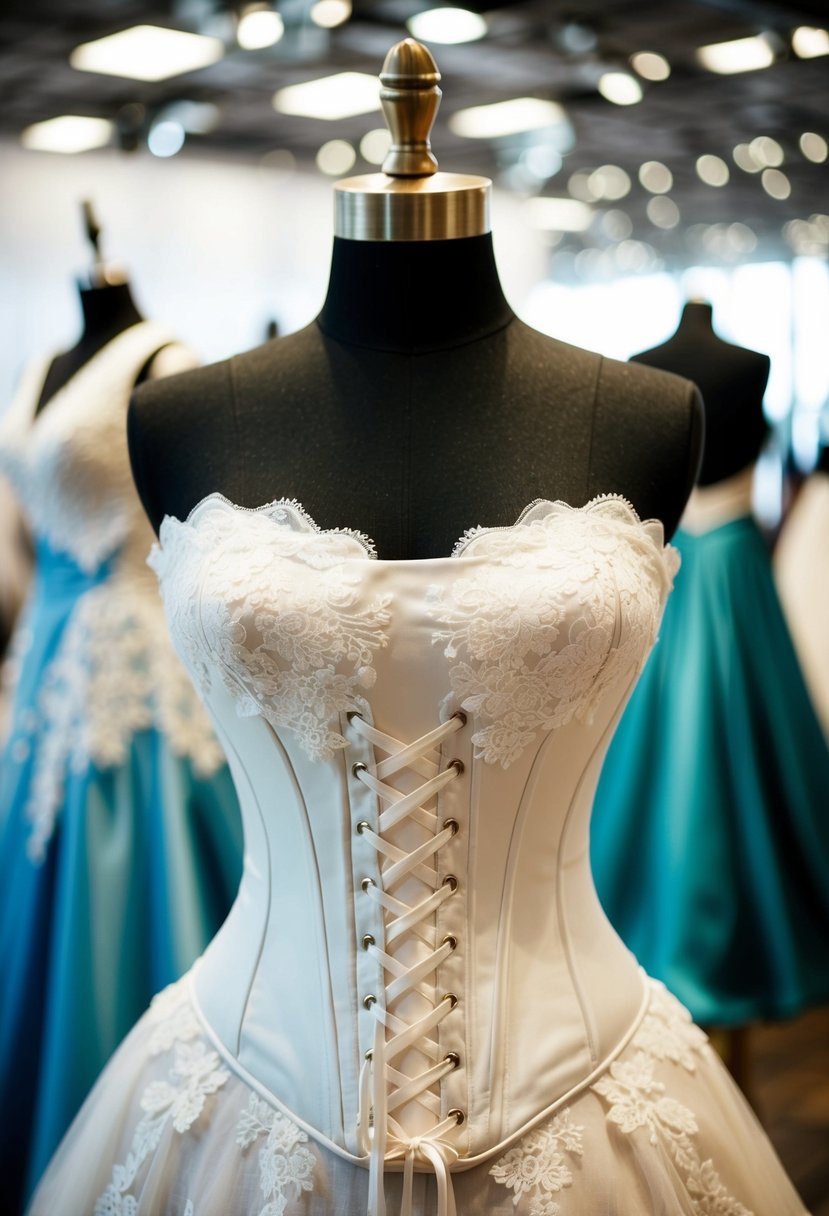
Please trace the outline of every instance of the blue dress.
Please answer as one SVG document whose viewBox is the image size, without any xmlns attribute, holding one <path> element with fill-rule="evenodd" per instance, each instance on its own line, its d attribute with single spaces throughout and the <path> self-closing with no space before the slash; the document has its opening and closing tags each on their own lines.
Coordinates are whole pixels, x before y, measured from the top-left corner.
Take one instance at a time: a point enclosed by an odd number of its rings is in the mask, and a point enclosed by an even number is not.
<svg viewBox="0 0 829 1216">
<path fill-rule="evenodd" d="M 0 1107 L 4 1112 L 0 1139 L 4 1211 L 15 1212 L 30 1191 L 110 1054 L 142 1012 L 153 992 L 185 971 L 219 927 L 235 895 L 241 868 L 241 831 L 236 798 L 223 756 L 197 695 L 171 648 L 154 580 L 144 561 L 152 538 L 131 483 L 126 450 L 125 412 L 131 386 L 144 363 L 170 338 L 155 325 L 144 321 L 113 339 L 34 417 L 45 368 L 32 368 L 0 426 L 0 465 L 24 506 L 37 544 L 34 583 L 7 662 L 8 734 L 0 765 Z"/>
<path fill-rule="evenodd" d="M 749 481 L 746 476 L 695 494 L 686 519 L 696 525 L 673 538 L 683 560 L 657 643 L 611 743 L 596 795 L 591 832 L 592 861 L 598 892 L 611 921 L 647 971 L 662 980 L 703 1024 L 735 1025 L 756 1018 L 784 1018 L 829 995 L 829 750 L 812 706 L 774 588 L 766 545 L 748 512 Z"/>
</svg>

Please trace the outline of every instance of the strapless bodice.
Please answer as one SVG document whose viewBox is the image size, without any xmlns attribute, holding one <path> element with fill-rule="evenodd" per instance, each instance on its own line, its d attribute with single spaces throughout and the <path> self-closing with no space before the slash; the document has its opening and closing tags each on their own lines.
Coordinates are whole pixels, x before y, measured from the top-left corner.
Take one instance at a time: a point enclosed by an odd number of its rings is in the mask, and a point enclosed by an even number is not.
<svg viewBox="0 0 829 1216">
<path fill-rule="evenodd" d="M 351 531 L 320 531 L 299 505 L 285 500 L 251 512 L 211 494 L 182 522 L 166 518 L 153 556 L 175 645 L 203 693 L 228 755 L 242 805 L 246 836 L 244 876 L 231 916 L 197 967 L 192 988 L 207 1031 L 236 1070 L 318 1137 L 349 1156 L 427 1168 L 461 1167 L 516 1136 L 565 1094 L 582 1085 L 633 1034 L 644 998 L 639 967 L 606 921 L 594 892 L 588 861 L 589 812 L 601 762 L 617 718 L 653 643 L 676 563 L 657 522 L 641 522 L 623 498 L 604 496 L 579 509 L 544 500 L 530 505 L 514 526 L 467 532 L 451 557 L 410 561 L 379 561 L 369 540 Z"/>
</svg>

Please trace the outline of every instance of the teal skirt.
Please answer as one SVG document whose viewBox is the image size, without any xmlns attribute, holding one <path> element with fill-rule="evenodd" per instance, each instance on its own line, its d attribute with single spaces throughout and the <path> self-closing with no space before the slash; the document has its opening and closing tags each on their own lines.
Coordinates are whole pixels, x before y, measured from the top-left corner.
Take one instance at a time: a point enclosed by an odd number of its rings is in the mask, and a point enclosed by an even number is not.
<svg viewBox="0 0 829 1216">
<path fill-rule="evenodd" d="M 106 594 L 109 568 L 87 575 L 66 558 L 41 547 L 34 593 L 21 629 L 29 638 L 16 680 L 9 737 L 0 764 L 0 1108 L 4 1112 L 0 1134 L 1 1213 L 18 1212 L 110 1054 L 146 1008 L 153 994 L 188 968 L 222 923 L 236 892 L 241 871 L 241 824 L 230 774 L 223 763 L 209 773 L 190 756 L 176 753 L 167 735 L 150 721 L 144 728 L 114 734 L 117 763 L 83 762 L 83 740 L 77 717 L 67 711 L 66 673 L 84 662 L 68 635 L 83 596 Z M 140 646 L 132 645 L 129 670 L 142 689 L 147 687 Z M 134 644 L 137 625 L 128 618 L 123 626 Z M 111 715 L 114 724 L 121 711 L 116 689 Z M 60 737 L 63 730 L 74 734 L 71 744 Z M 110 654 L 111 671 L 117 671 L 116 655 Z"/>
<path fill-rule="evenodd" d="M 648 972 L 664 981 L 701 1023 L 727 1025 L 758 1018 L 783 1018 L 829 996 L 829 750 L 809 699 L 775 591 L 765 544 L 753 521 L 741 517 L 698 536 L 680 532 L 675 541 L 683 560 L 657 643 L 610 745 L 596 796 L 591 833 L 592 860 L 598 892 L 611 922 Z"/>
</svg>

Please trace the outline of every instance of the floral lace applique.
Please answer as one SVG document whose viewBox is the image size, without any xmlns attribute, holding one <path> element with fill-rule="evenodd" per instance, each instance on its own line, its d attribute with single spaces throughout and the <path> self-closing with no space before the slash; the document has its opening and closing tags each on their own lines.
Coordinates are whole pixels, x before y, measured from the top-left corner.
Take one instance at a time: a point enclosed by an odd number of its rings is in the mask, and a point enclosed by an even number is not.
<svg viewBox="0 0 829 1216">
<path fill-rule="evenodd" d="M 63 801 L 66 772 L 84 773 L 91 764 L 103 770 L 123 763 L 135 733 L 154 727 L 167 737 L 174 755 L 189 758 L 198 776 L 211 776 L 225 760 L 200 699 L 172 648 L 161 608 L 152 586 L 145 586 L 141 578 L 115 576 L 85 593 L 77 603 L 64 630 L 57 653 L 44 670 L 34 704 L 18 716 L 11 744 L 11 760 L 22 764 L 31 754 L 34 766 L 25 813 L 32 826 L 26 850 L 33 862 L 42 863 Z"/>
<path fill-rule="evenodd" d="M 161 576 L 171 631 L 188 657 L 194 676 L 209 691 L 212 671 L 218 670 L 240 716 L 261 715 L 275 727 L 293 730 L 312 759 L 329 759 L 348 742 L 332 725 L 340 714 L 368 708 L 362 692 L 374 684 L 373 653 L 388 644 L 389 594 L 361 601 L 362 579 L 350 559 L 371 554 L 367 542 L 350 531 L 318 531 L 295 503 L 280 502 L 260 511 L 244 512 L 246 528 L 238 528 L 239 510 L 215 494 L 199 506 L 188 524 L 166 518 L 161 531 L 162 546 L 151 554 L 151 564 Z"/>
<path fill-rule="evenodd" d="M 666 1149 L 683 1180 L 695 1216 L 754 1216 L 746 1207 L 728 1193 L 711 1159 L 703 1160 L 694 1139 L 699 1130 L 694 1112 L 667 1093 L 667 1086 L 654 1076 L 657 1065 L 667 1061 L 692 1073 L 696 1070 L 695 1056 L 708 1049 L 706 1036 L 695 1026 L 686 1010 L 657 982 L 652 980 L 648 1009 L 630 1044 L 633 1054 L 616 1059 L 591 1088 L 607 1105 L 606 1119 L 626 1135 L 644 1132 L 652 1146 Z M 589 1155 L 589 1142 L 584 1144 L 584 1128 L 573 1124 L 568 1107 L 525 1136 L 490 1168 L 492 1178 L 514 1191 L 513 1204 L 517 1207 L 525 1195 L 530 1201 L 526 1216 L 566 1216 L 567 1208 L 564 1195 L 559 1203 L 550 1196 L 573 1184 L 573 1173 L 563 1154 Z"/>
<path fill-rule="evenodd" d="M 449 586 L 435 585 L 429 591 L 430 610 L 437 623 L 432 640 L 453 663 L 449 673 L 454 699 L 478 721 L 472 740 L 479 758 L 508 767 L 541 730 L 548 731 L 578 717 L 589 722 L 607 686 L 642 663 L 654 641 L 673 567 L 652 532 L 623 501 L 610 497 L 577 510 L 553 503 L 536 503 L 513 529 L 475 530 L 465 537 L 459 555 L 485 556 L 490 560 L 463 570 Z"/>
<path fill-rule="evenodd" d="M 263 1135 L 266 1141 L 259 1149 L 260 1188 L 266 1203 L 257 1216 L 282 1216 L 290 1199 L 313 1189 L 316 1159 L 312 1151 L 306 1147 L 308 1136 L 287 1117 L 251 1092 L 247 1109 L 242 1112 L 237 1125 L 237 1143 L 244 1152 Z"/>
<path fill-rule="evenodd" d="M 135 1216 L 139 1202 L 129 1193 L 144 1162 L 158 1147 L 168 1123 L 179 1135 L 187 1132 L 201 1114 L 209 1097 L 224 1085 L 230 1077 L 219 1056 L 199 1034 L 198 1022 L 190 1004 L 185 980 L 168 988 L 154 1000 L 149 1017 L 157 1024 L 151 1040 L 150 1055 L 174 1049 L 175 1055 L 167 1080 L 154 1081 L 147 1086 L 139 1102 L 144 1114 L 138 1124 L 125 1162 L 114 1165 L 110 1182 L 95 1204 L 93 1216 Z M 193 1211 L 192 1202 L 188 1202 L 189 1212 Z"/>
<path fill-rule="evenodd" d="M 513 1202 L 516 1208 L 524 1195 L 530 1198 L 529 1216 L 559 1216 L 560 1204 L 552 1197 L 573 1184 L 573 1175 L 564 1154 L 581 1157 L 583 1153 L 583 1127 L 573 1123 L 569 1110 L 565 1109 L 554 1117 L 550 1122 L 534 1129 L 495 1163 L 489 1171 L 495 1181 L 514 1191 Z"/>
</svg>

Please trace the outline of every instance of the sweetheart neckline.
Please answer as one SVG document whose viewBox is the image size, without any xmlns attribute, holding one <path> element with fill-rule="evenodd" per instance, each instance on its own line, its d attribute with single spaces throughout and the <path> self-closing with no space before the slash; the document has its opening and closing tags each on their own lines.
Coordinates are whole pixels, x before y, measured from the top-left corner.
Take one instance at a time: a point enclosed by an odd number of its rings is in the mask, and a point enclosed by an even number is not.
<svg viewBox="0 0 829 1216">
<path fill-rule="evenodd" d="M 628 522 L 643 532 L 661 558 L 665 558 L 672 549 L 670 543 L 664 541 L 664 524 L 656 518 L 642 520 L 632 503 L 623 495 L 613 492 L 599 493 L 582 506 L 574 506 L 560 499 L 536 498 L 526 505 L 511 525 L 477 525 L 467 528 L 458 539 L 449 554 L 418 558 L 380 558 L 374 541 L 364 533 L 347 527 L 321 528 L 300 501 L 283 497 L 255 507 L 246 507 L 236 503 L 219 491 L 213 491 L 194 505 L 183 521 L 170 514 L 164 514 L 159 531 L 159 540 L 163 550 L 164 528 L 170 524 L 195 530 L 199 515 L 209 505 L 217 503 L 240 515 L 266 515 L 278 508 L 290 510 L 302 520 L 309 534 L 350 537 L 365 550 L 365 558 L 354 557 L 349 560 L 368 560 L 377 565 L 406 567 L 455 562 L 476 556 L 465 552 L 476 539 L 485 535 L 515 531 L 528 522 L 528 518 L 535 509 L 541 507 L 557 508 L 563 513 L 578 515 L 592 513 L 607 503 L 622 506 L 631 518 Z M 659 541 L 651 532 L 651 528 L 658 529 Z"/>
</svg>

